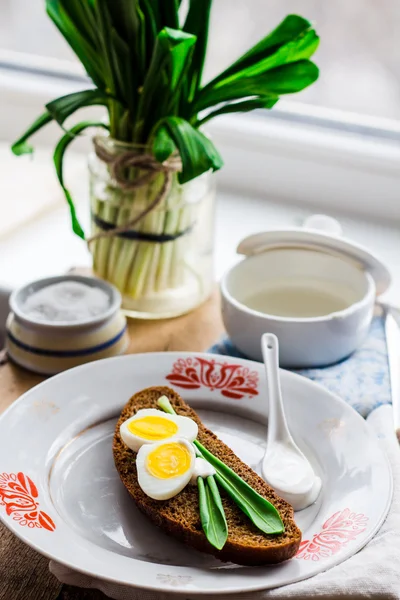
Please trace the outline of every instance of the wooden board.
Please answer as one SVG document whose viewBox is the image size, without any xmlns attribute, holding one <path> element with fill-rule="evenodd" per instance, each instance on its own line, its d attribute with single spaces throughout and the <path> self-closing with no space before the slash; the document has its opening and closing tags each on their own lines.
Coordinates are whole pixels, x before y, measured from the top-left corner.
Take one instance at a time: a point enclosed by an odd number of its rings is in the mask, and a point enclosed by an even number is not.
<svg viewBox="0 0 400 600">
<path fill-rule="evenodd" d="M 48 570 L 48 560 L 40 555 L 20 541 L 2 525 L 0 525 L 0 600 L 100 600 L 106 597 L 98 591 L 83 590 L 60 584 Z M 218 296 L 216 292 L 206 303 L 188 315 L 164 321 L 148 321 L 130 320 L 128 326 L 130 341 L 128 353 L 134 353 L 158 351 L 205 351 L 222 335 L 223 329 Z M 13 402 L 25 392 L 45 379 L 41 376 L 30 373 L 9 362 L 0 366 L 0 412 L 4 411 Z"/>
</svg>

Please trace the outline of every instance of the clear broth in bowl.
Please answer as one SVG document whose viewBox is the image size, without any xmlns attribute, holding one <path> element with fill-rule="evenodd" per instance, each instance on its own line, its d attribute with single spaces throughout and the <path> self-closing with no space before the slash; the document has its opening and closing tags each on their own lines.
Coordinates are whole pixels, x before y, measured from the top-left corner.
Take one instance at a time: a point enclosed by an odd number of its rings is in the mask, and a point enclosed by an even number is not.
<svg viewBox="0 0 400 600">
<path fill-rule="evenodd" d="M 259 312 L 280 317 L 305 318 L 324 316 L 346 309 L 358 300 L 358 294 L 350 287 L 340 283 L 328 280 L 314 279 L 298 279 L 289 278 L 270 281 L 265 287 L 255 293 L 245 297 L 243 303 L 248 307 Z"/>
</svg>

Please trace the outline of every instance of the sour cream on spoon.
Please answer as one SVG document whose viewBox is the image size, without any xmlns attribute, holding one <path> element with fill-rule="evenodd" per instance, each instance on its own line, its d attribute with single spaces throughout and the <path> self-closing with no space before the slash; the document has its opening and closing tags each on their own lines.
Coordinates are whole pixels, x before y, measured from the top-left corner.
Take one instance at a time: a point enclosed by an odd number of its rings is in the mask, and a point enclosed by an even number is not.
<svg viewBox="0 0 400 600">
<path fill-rule="evenodd" d="M 273 487 L 277 494 L 290 503 L 295 510 L 301 510 L 306 508 L 316 501 L 321 490 L 321 480 L 315 473 L 310 463 L 295 443 L 288 428 L 284 411 L 279 379 L 279 348 L 277 336 L 265 333 L 262 337 L 262 350 L 267 376 L 269 399 L 268 436 L 266 453 L 262 462 L 262 475 L 266 482 Z"/>
</svg>

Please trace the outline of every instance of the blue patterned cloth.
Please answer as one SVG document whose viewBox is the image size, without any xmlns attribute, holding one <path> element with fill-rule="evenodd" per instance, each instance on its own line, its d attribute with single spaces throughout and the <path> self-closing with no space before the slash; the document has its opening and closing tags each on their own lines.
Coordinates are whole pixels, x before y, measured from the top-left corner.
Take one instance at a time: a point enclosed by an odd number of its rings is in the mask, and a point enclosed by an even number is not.
<svg viewBox="0 0 400 600">
<path fill-rule="evenodd" d="M 335 365 L 323 368 L 299 370 L 294 371 L 323 385 L 343 399 L 363 416 L 368 416 L 370 412 L 379 406 L 391 403 L 391 396 L 387 352 L 383 318 L 375 317 L 372 323 L 370 332 L 365 344 L 349 358 Z M 210 353 L 247 358 L 239 352 L 228 338 L 226 336 L 209 349 Z"/>
</svg>

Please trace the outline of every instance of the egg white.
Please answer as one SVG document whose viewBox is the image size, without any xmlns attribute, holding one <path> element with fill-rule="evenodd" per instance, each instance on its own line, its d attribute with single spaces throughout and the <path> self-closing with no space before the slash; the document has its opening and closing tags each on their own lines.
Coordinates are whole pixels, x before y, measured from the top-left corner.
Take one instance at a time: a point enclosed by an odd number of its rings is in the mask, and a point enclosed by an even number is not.
<svg viewBox="0 0 400 600">
<path fill-rule="evenodd" d="M 197 483 L 197 478 L 201 477 L 205 479 L 210 476 L 217 474 L 215 468 L 208 462 L 204 459 L 200 457 L 195 457 L 195 463 L 190 483 L 195 484 Z"/>
<path fill-rule="evenodd" d="M 168 414 L 160 410 L 154 409 L 141 409 L 132 417 L 123 422 L 120 427 L 120 434 L 123 441 L 130 449 L 137 453 L 144 444 L 147 444 L 145 445 L 157 443 L 157 441 L 144 439 L 132 433 L 128 428 L 129 423 L 135 420 L 148 416 L 159 416 L 177 424 L 178 430 L 172 437 L 184 438 L 191 442 L 195 440 L 198 434 L 198 426 L 193 420 L 188 417 Z M 165 438 L 159 441 L 166 442 L 172 438 Z"/>
<path fill-rule="evenodd" d="M 136 459 L 138 482 L 144 493 L 151 498 L 157 500 L 167 500 L 177 495 L 190 482 L 195 466 L 195 454 L 193 445 L 183 438 L 170 438 L 170 439 L 150 444 L 143 445 L 139 450 Z M 190 456 L 190 465 L 186 472 L 173 478 L 163 479 L 154 476 L 147 468 L 147 456 L 158 447 L 171 442 L 179 443 L 185 446 L 189 452 Z"/>
</svg>

